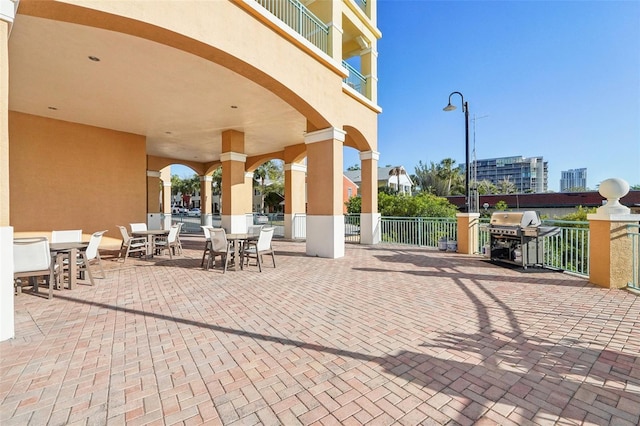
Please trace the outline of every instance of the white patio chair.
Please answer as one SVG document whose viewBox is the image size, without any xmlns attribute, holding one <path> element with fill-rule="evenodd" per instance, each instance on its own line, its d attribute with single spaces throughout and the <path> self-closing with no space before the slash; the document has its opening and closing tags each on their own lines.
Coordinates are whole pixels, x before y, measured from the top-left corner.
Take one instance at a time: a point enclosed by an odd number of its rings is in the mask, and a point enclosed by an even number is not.
<svg viewBox="0 0 640 426">
<path fill-rule="evenodd" d="M 62 231 L 53 230 L 51 234 L 51 243 L 82 242 L 82 230 L 60 230 Z"/>
<path fill-rule="evenodd" d="M 213 227 L 208 225 L 201 226 L 205 237 L 205 244 L 202 257 L 201 263 L 201 267 L 204 267 L 205 259 L 211 248 L 211 229 L 213 229 Z"/>
<path fill-rule="evenodd" d="M 48 239 L 44 238 L 23 238 L 21 239 L 14 239 L 13 246 L 14 285 L 18 294 L 22 292 L 22 288 L 24 284 L 22 278 L 29 278 L 32 282 L 33 290 L 38 294 L 38 277 L 45 277 L 49 288 L 48 299 L 53 298 L 54 277 Z"/>
<path fill-rule="evenodd" d="M 180 256 L 181 255 L 183 254 L 183 249 L 181 241 L 180 236 L 184 222 L 179 222 L 177 223 L 178 229 L 176 240 L 176 244 L 177 252 Z"/>
<path fill-rule="evenodd" d="M 85 271 L 89 277 L 90 285 L 94 285 L 93 275 L 90 268 L 91 264 L 97 263 L 101 271 L 103 280 L 106 276 L 102 266 L 98 248 L 100 244 L 103 234 L 107 232 L 107 230 L 93 233 L 86 249 L 82 253 L 80 257 L 76 260 L 78 268 L 78 272 L 82 275 Z"/>
<path fill-rule="evenodd" d="M 129 236 L 127 229 L 123 226 L 118 225 L 123 240 L 121 246 L 118 256 L 118 260 L 124 252 L 123 264 L 128 256 L 132 253 L 138 253 L 142 256 L 147 254 L 147 237 L 133 237 Z"/>
<path fill-rule="evenodd" d="M 215 257 L 220 255 L 223 265 L 223 274 L 227 270 L 229 259 L 233 254 L 230 242 L 226 239 L 226 231 L 222 228 L 210 228 L 210 234 L 211 238 L 209 254 L 206 266 L 207 271 L 211 267 L 215 267 Z"/>
<path fill-rule="evenodd" d="M 160 255 L 164 250 L 168 250 L 170 258 L 171 260 L 178 247 L 177 236 L 178 232 L 180 228 L 179 225 L 173 225 L 170 229 L 169 233 L 165 238 L 164 236 L 156 238 L 154 242 L 154 248 Z"/>
<path fill-rule="evenodd" d="M 262 262 L 263 264 L 262 256 L 265 254 L 271 254 L 274 268 L 276 268 L 274 252 L 271 243 L 275 228 L 273 227 L 263 227 L 261 230 L 257 241 L 248 241 L 248 242 L 242 252 L 242 263 L 246 257 L 248 267 L 250 258 L 255 258 L 260 272 L 262 272 Z"/>
<path fill-rule="evenodd" d="M 147 231 L 147 224 L 145 223 L 130 223 L 131 231 L 133 233 L 135 233 L 141 231 Z"/>
</svg>

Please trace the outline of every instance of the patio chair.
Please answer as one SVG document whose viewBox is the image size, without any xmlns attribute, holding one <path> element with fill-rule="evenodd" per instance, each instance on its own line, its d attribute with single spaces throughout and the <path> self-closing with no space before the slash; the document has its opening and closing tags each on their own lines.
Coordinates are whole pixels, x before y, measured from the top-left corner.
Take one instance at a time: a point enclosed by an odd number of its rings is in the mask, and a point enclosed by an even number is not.
<svg viewBox="0 0 640 426">
<path fill-rule="evenodd" d="M 226 239 L 226 231 L 222 228 L 210 228 L 210 234 L 211 238 L 209 254 L 206 266 L 207 271 L 211 267 L 215 267 L 215 257 L 220 255 L 223 265 L 223 274 L 227 270 L 229 259 L 233 254 L 230 242 Z"/>
<path fill-rule="evenodd" d="M 180 235 L 182 232 L 182 228 L 184 224 L 184 222 L 178 222 L 176 225 L 178 226 L 178 230 L 176 240 L 177 246 L 176 244 L 178 254 L 181 255 L 183 254 L 183 248 L 181 242 Z"/>
<path fill-rule="evenodd" d="M 126 262 L 126 258 L 132 253 L 139 253 L 140 256 L 147 254 L 147 238 L 143 237 L 130 237 L 126 228 L 126 227 L 118 225 L 123 239 L 120 250 L 118 256 L 118 260 L 124 252 L 123 263 Z"/>
<path fill-rule="evenodd" d="M 51 234 L 51 243 L 82 242 L 82 230 L 60 230 L 62 231 L 53 230 Z"/>
<path fill-rule="evenodd" d="M 48 240 L 43 238 L 32 238 L 14 239 L 13 246 L 14 285 L 18 294 L 22 293 L 22 288 L 25 283 L 22 279 L 28 277 L 27 285 L 32 285 L 33 290 L 38 294 L 38 277 L 44 277 L 48 284 L 49 290 L 48 299 L 52 299 L 53 295 L 54 279 L 54 274 Z"/>
<path fill-rule="evenodd" d="M 135 233 L 141 231 L 147 231 L 147 224 L 145 223 L 130 223 L 131 231 L 133 233 Z"/>
<path fill-rule="evenodd" d="M 205 237 L 205 244 L 202 257 L 201 263 L 201 267 L 204 267 L 205 259 L 211 248 L 211 229 L 213 229 L 213 227 L 208 225 L 201 226 Z"/>
<path fill-rule="evenodd" d="M 262 256 L 265 254 L 271 254 L 274 268 L 276 268 L 274 252 L 271 243 L 275 228 L 273 227 L 263 227 L 261 230 L 257 241 L 248 241 L 242 252 L 242 263 L 246 257 L 248 267 L 250 258 L 255 258 L 260 272 L 262 272 L 262 262 L 263 264 Z"/>
<path fill-rule="evenodd" d="M 154 248 L 160 255 L 165 250 L 169 251 L 170 260 L 173 256 L 173 254 L 176 254 L 176 250 L 178 247 L 177 237 L 179 229 L 180 229 L 179 225 L 173 225 L 170 229 L 169 233 L 165 238 L 164 236 L 156 238 L 154 242 Z"/>
<path fill-rule="evenodd" d="M 76 260 L 79 274 L 83 275 L 85 271 L 89 277 L 90 285 L 94 285 L 93 275 L 90 268 L 91 264 L 97 263 L 102 273 L 102 279 L 106 278 L 104 270 L 102 266 L 98 248 L 100 244 L 103 234 L 107 232 L 107 230 L 93 233 L 90 239 L 88 246 Z"/>
<path fill-rule="evenodd" d="M 82 230 L 53 230 L 51 234 L 51 243 L 59 243 L 82 242 Z M 64 266 L 65 261 L 68 261 L 69 256 L 68 253 L 59 253 L 56 257 L 54 268 L 54 273 L 56 281 L 56 287 L 59 288 L 63 285 L 64 277 L 66 273 Z"/>
</svg>

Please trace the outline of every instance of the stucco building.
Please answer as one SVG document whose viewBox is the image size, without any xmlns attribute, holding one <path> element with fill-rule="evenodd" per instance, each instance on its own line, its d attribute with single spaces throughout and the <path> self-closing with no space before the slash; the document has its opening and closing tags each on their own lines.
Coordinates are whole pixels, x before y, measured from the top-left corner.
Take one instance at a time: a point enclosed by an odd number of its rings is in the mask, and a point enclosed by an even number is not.
<svg viewBox="0 0 640 426">
<path fill-rule="evenodd" d="M 203 223 L 211 219 L 211 173 L 222 166 L 222 224 L 229 232 L 245 231 L 252 206 L 252 172 L 266 160 L 283 159 L 285 174 L 285 236 L 290 230 L 293 215 L 307 211 L 307 255 L 335 258 L 344 256 L 343 183 L 343 147 L 359 150 L 362 170 L 362 242 L 377 243 L 377 120 L 381 110 L 377 102 L 377 40 L 382 36 L 377 27 L 376 0 L 364 2 L 345 0 L 274 2 L 261 0 L 139 1 L 28 1 L 0 0 L 0 249 L 10 254 L 14 232 L 60 229 L 109 230 L 107 236 L 119 237 L 118 226 L 171 215 L 170 164 L 185 164 L 202 178 Z M 0 272 L 3 305 L 13 299 L 11 256 L 3 256 Z"/>
</svg>

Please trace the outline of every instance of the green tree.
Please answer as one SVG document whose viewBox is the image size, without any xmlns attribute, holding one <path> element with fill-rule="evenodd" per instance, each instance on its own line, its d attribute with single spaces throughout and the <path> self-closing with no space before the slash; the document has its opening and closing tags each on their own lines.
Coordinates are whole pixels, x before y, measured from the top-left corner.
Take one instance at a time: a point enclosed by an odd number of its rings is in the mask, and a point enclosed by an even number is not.
<svg viewBox="0 0 640 426">
<path fill-rule="evenodd" d="M 357 195 L 358 196 L 353 196 L 349 198 L 349 199 L 345 204 L 347 208 L 347 213 L 352 214 L 357 214 L 361 213 L 361 196 Z"/>
<path fill-rule="evenodd" d="M 503 200 L 501 200 L 497 202 L 494 207 L 496 211 L 504 211 L 508 210 L 508 204 Z"/>
<path fill-rule="evenodd" d="M 516 193 L 516 185 L 512 182 L 511 182 L 509 177 L 508 176 L 503 178 L 503 180 L 499 181 L 497 185 L 497 193 L 502 194 L 507 194 Z"/>
<path fill-rule="evenodd" d="M 265 197 L 269 191 L 267 189 L 267 182 L 269 182 L 269 186 L 273 185 L 276 182 L 281 182 L 283 178 L 283 172 L 281 162 L 272 160 L 270 160 L 260 165 L 254 172 L 254 181 L 259 187 L 261 198 L 261 203 L 260 212 L 265 214 Z"/>
<path fill-rule="evenodd" d="M 347 170 L 348 171 L 354 171 L 361 170 L 361 168 L 359 164 L 355 164 L 353 165 L 348 167 Z"/>
<path fill-rule="evenodd" d="M 213 171 L 212 176 L 212 195 L 221 195 L 222 191 L 222 167 L 218 167 L 217 169 Z"/>
<path fill-rule="evenodd" d="M 447 185 L 446 182 L 441 179 L 438 172 L 438 168 L 436 164 L 432 162 L 429 165 L 423 164 L 420 160 L 418 164 L 415 168 L 414 183 L 420 188 L 420 192 L 425 192 L 440 196 L 446 196 Z"/>
<path fill-rule="evenodd" d="M 191 198 L 197 192 L 200 190 L 200 179 L 198 175 L 194 174 L 189 178 L 182 180 L 181 192 L 182 194 L 183 206 L 189 207 Z"/>
</svg>

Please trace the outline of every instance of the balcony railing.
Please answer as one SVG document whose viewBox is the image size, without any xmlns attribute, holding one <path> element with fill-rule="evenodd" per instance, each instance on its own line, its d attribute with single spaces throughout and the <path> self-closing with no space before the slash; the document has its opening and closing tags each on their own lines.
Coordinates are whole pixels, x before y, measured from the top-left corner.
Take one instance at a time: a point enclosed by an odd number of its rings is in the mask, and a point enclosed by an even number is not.
<svg viewBox="0 0 640 426">
<path fill-rule="evenodd" d="M 355 2 L 362 10 L 366 12 L 366 10 L 367 0 L 354 0 Z"/>
<path fill-rule="evenodd" d="M 359 71 L 345 61 L 342 62 L 344 67 L 348 70 L 349 74 L 343 81 L 349 86 L 364 96 L 366 96 L 366 87 L 367 81 L 366 77 L 362 75 Z"/>
<path fill-rule="evenodd" d="M 297 0 L 254 0 L 291 28 L 325 53 L 329 54 L 329 28 L 320 20 L 305 6 Z"/>
</svg>

